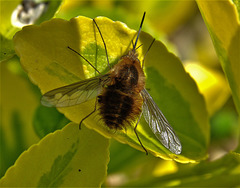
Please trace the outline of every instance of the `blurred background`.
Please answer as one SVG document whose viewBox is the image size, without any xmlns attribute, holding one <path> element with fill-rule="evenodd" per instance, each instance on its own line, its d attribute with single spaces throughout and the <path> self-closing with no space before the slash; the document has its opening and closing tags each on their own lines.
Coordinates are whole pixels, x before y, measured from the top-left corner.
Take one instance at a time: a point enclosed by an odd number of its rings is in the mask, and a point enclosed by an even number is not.
<svg viewBox="0 0 240 188">
<path fill-rule="evenodd" d="M 16 31 L 20 30 L 24 25 L 33 24 L 38 24 L 53 17 L 62 18 L 68 20 L 79 15 L 94 18 L 98 16 L 104 16 L 116 21 L 120 21 L 126 23 L 128 27 L 137 30 L 144 11 L 146 11 L 146 18 L 142 30 L 150 34 L 158 40 L 162 41 L 170 51 L 180 58 L 186 70 L 196 82 L 200 92 L 205 98 L 211 129 L 211 140 L 209 148 L 209 160 L 212 161 L 218 159 L 231 150 L 236 149 L 238 142 L 238 116 L 233 101 L 230 90 L 217 56 L 208 31 L 197 5 L 195 1 L 118 1 L 108 0 L 86 1 L 82 0 L 48 1 L 5 1 L 1 0 L 1 43 L 5 45 L 6 54 L 1 54 L 1 78 L 0 82 L 1 86 L 1 98 L 0 145 L 1 149 L 0 156 L 0 178 L 4 175 L 6 171 L 15 161 L 21 153 L 32 145 L 36 143 L 47 134 L 61 128 L 69 121 L 55 109 L 44 109 L 40 104 L 40 99 L 41 95 L 39 90 L 36 86 L 32 84 L 27 75 L 19 64 L 19 60 L 13 49 L 11 40 Z M 145 157 L 144 153 L 136 150 L 127 145 L 119 143 L 112 139 L 110 150 L 110 162 L 108 168 L 108 177 L 104 185 L 107 186 L 121 186 L 134 181 L 141 177 L 150 174 L 154 176 L 166 176 L 177 171 L 178 168 L 184 168 L 184 164 L 178 164 L 172 161 L 165 161 L 151 156 Z M 40 122 L 45 122 L 46 129 L 42 130 L 37 129 Z M 53 114 L 50 119 L 44 119 L 44 114 Z"/>
</svg>

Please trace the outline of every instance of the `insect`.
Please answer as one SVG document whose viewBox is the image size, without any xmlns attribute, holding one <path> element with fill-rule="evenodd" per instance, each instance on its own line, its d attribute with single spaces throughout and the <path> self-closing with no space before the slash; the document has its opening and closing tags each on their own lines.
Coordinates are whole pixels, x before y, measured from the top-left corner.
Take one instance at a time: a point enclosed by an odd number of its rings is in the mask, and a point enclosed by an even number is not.
<svg viewBox="0 0 240 188">
<path fill-rule="evenodd" d="M 132 122 L 137 122 L 134 127 L 134 131 L 140 144 L 147 154 L 149 153 L 143 145 L 137 133 L 136 129 L 141 117 L 143 116 L 153 132 L 158 139 L 167 149 L 176 154 L 180 154 L 182 149 L 181 144 L 176 134 L 159 108 L 145 88 L 145 76 L 143 70 L 143 59 L 142 66 L 138 57 L 138 53 L 136 52 L 138 39 L 141 31 L 142 26 L 145 16 L 145 12 L 144 12 L 138 33 L 134 44 L 132 50 L 129 51 L 128 54 L 121 57 L 117 64 L 110 68 L 109 72 L 103 75 L 85 58 L 81 54 L 69 47 L 68 48 L 78 54 L 92 66 L 99 74 L 98 76 L 52 90 L 44 94 L 41 100 L 42 104 L 46 106 L 65 107 L 79 104 L 87 101 L 91 99 L 96 98 L 94 110 L 80 121 L 80 126 L 82 122 L 96 111 L 98 111 L 107 127 L 117 130 L 121 130 L 132 124 Z M 93 21 L 98 30 L 103 42 L 105 49 L 109 68 L 110 67 L 108 58 L 106 45 L 100 30 L 94 18 Z M 154 39 L 148 49 L 150 49 L 154 41 Z"/>
</svg>

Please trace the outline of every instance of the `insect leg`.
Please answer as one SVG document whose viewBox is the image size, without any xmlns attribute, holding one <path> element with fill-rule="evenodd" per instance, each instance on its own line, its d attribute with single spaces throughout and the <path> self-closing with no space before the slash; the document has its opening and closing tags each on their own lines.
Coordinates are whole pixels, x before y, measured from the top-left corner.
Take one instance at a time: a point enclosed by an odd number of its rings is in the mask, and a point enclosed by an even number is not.
<svg viewBox="0 0 240 188">
<path fill-rule="evenodd" d="M 99 98 L 96 97 L 95 105 L 94 110 L 82 119 L 79 124 L 79 129 L 81 129 L 81 125 L 83 121 L 93 114 L 96 110 L 97 106 L 97 99 Z"/>
<path fill-rule="evenodd" d="M 148 155 L 148 151 L 146 149 L 143 145 L 138 135 L 136 130 L 137 128 L 137 126 L 140 121 L 142 115 L 142 111 L 137 122 L 134 128 L 134 131 L 139 142 L 143 149 L 145 150 L 146 154 L 147 155 Z"/>
</svg>

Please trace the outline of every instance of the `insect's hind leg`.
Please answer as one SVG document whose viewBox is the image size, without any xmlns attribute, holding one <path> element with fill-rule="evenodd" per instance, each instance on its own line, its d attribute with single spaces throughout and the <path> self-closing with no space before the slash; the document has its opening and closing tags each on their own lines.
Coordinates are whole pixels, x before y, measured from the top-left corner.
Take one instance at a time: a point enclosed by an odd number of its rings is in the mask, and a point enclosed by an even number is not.
<svg viewBox="0 0 240 188">
<path fill-rule="evenodd" d="M 148 151 L 147 150 L 143 145 L 138 135 L 136 130 L 137 128 L 137 126 L 140 121 L 142 114 L 143 113 L 141 113 L 137 122 L 134 128 L 134 131 L 139 142 L 142 148 L 145 150 L 146 154 L 147 155 L 148 155 Z"/>
<path fill-rule="evenodd" d="M 93 114 L 96 110 L 97 108 L 97 103 L 98 99 L 96 96 L 95 107 L 94 105 L 94 110 L 82 119 L 79 124 L 79 129 L 81 129 L 81 125 L 83 121 Z"/>
</svg>

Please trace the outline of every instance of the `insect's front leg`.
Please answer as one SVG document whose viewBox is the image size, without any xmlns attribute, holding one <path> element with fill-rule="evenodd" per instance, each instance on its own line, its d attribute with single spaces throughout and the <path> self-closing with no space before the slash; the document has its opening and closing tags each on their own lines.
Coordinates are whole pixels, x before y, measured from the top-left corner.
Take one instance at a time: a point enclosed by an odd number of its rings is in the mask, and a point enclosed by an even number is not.
<svg viewBox="0 0 240 188">
<path fill-rule="evenodd" d="M 96 97 L 95 103 L 94 110 L 82 119 L 79 124 L 79 129 L 81 129 L 81 126 L 82 122 L 95 112 L 97 108 L 98 97 Z"/>
</svg>

